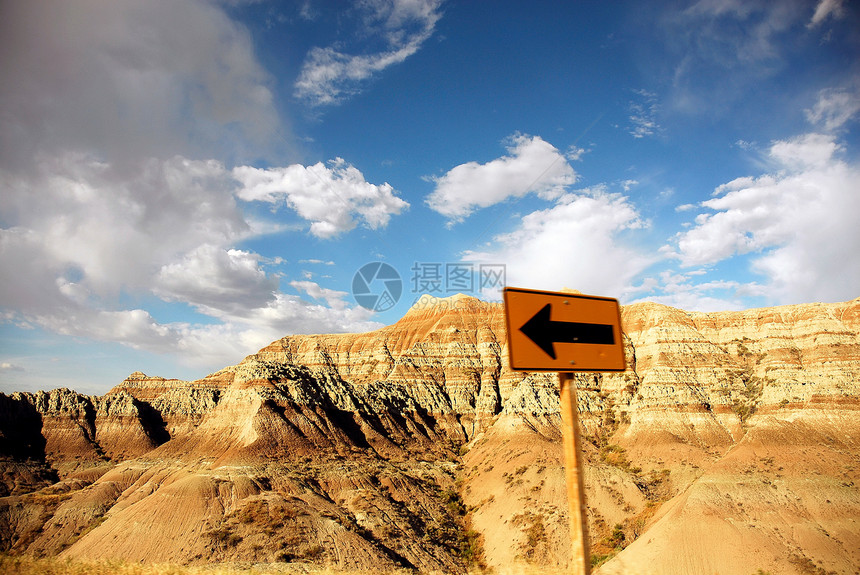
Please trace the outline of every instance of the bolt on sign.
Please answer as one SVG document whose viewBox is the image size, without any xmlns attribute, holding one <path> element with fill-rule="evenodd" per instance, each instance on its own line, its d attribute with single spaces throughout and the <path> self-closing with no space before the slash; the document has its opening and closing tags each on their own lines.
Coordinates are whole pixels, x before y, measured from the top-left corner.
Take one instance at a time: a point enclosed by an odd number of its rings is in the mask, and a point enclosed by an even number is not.
<svg viewBox="0 0 860 575">
<path fill-rule="evenodd" d="M 525 371 L 559 371 L 560 405 L 573 553 L 571 567 L 573 575 L 591 575 L 591 564 L 581 447 L 575 384 L 572 371 L 625 371 L 625 358 L 618 301 L 613 298 L 505 287 L 503 294 L 504 300 L 510 364 L 511 369 Z"/>
<path fill-rule="evenodd" d="M 612 298 L 560 292 L 549 292 L 505 287 L 504 297 L 511 368 L 515 370 L 534 371 L 625 371 L 625 359 L 620 320 L 620 308 L 617 300 Z"/>
</svg>

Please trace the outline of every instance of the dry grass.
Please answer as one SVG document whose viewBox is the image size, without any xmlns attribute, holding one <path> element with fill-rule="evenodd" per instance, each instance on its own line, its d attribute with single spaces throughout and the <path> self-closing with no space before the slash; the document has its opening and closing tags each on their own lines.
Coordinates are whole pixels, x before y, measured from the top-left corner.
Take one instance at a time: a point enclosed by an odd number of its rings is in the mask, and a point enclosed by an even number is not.
<svg viewBox="0 0 860 575">
<path fill-rule="evenodd" d="M 4 575 L 293 575 L 414 575 L 415 571 L 403 570 L 381 571 L 377 569 L 367 570 L 343 570 L 330 567 L 322 567 L 309 564 L 295 564 L 283 563 L 248 565 L 231 565 L 219 564 L 207 566 L 186 566 L 166 564 L 144 564 L 113 560 L 94 562 L 54 558 L 34 558 L 26 556 L 11 556 L 0 553 L 0 572 Z M 493 575 L 560 575 L 569 573 L 569 570 L 519 565 L 514 565 L 506 568 L 487 571 Z M 479 575 L 482 571 L 473 571 L 471 575 Z M 445 575 L 440 572 L 426 575 Z"/>
<path fill-rule="evenodd" d="M 386 575 L 405 575 L 412 572 L 402 570 L 383 572 L 376 570 L 342 570 L 305 564 L 280 563 L 251 565 L 232 565 L 220 564 L 204 566 L 185 566 L 169 564 L 157 564 L 137 563 L 115 560 L 93 562 L 54 558 L 34 558 L 26 556 L 11 556 L 0 554 L 0 572 L 4 575 L 287 575 L 292 574 L 315 575 L 369 575 L 379 573 Z"/>
</svg>

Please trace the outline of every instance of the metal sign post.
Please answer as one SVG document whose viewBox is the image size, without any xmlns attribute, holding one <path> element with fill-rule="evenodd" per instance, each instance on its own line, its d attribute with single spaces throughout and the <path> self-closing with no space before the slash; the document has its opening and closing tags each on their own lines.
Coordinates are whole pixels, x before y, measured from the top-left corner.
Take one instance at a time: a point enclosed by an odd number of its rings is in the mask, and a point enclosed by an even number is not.
<svg viewBox="0 0 860 575">
<path fill-rule="evenodd" d="M 611 298 L 505 287 L 504 296 L 510 365 L 512 370 L 531 371 L 557 371 L 560 385 L 560 402 L 568 498 L 570 510 L 570 525 L 573 549 L 572 566 L 574 575 L 590 575 L 591 569 L 581 445 L 575 383 L 571 372 L 584 371 L 622 371 L 626 369 L 618 301 Z"/>
</svg>

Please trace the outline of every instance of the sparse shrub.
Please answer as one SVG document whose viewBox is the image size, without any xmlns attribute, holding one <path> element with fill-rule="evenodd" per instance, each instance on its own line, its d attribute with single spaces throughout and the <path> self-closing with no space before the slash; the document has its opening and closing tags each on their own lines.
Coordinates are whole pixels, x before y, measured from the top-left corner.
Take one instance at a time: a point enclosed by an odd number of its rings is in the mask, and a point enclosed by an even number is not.
<svg viewBox="0 0 860 575">
<path fill-rule="evenodd" d="M 616 524 L 610 537 L 610 541 L 614 543 L 616 547 L 623 547 L 625 542 L 626 537 L 621 524 Z"/>
<path fill-rule="evenodd" d="M 466 529 L 462 534 L 459 548 L 460 556 L 467 565 L 482 567 L 484 566 L 483 555 L 483 550 L 481 542 L 481 535 L 476 531 L 472 529 Z"/>
<path fill-rule="evenodd" d="M 447 510 L 452 514 L 456 516 L 464 516 L 467 510 L 458 492 L 452 489 L 451 489 L 447 489 L 442 492 L 441 496 Z"/>
<path fill-rule="evenodd" d="M 602 446 L 599 452 L 600 460 L 607 464 L 611 465 L 634 475 L 639 475 L 642 471 L 641 467 L 636 466 L 632 466 L 626 455 L 626 451 L 623 447 L 613 444 Z"/>
<path fill-rule="evenodd" d="M 732 405 L 732 410 L 737 416 L 742 424 L 745 423 L 754 412 L 754 407 L 747 403 L 736 399 Z"/>
<path fill-rule="evenodd" d="M 316 544 L 314 545 L 310 545 L 306 547 L 302 550 L 301 554 L 304 558 L 311 559 L 317 558 L 325 553 L 325 549 L 322 545 Z"/>
<path fill-rule="evenodd" d="M 229 527 L 222 527 L 209 532 L 208 536 L 216 542 L 228 546 L 235 546 L 244 539 L 239 535 L 232 532 Z"/>
<path fill-rule="evenodd" d="M 804 574 L 813 575 L 836 575 L 836 572 L 827 570 L 817 565 L 809 558 L 803 555 L 795 554 L 789 557 L 789 562 L 800 569 Z"/>
<path fill-rule="evenodd" d="M 590 559 L 591 567 L 597 567 L 601 565 L 607 561 L 615 555 L 615 553 L 609 553 L 605 554 L 592 554 Z"/>
<path fill-rule="evenodd" d="M 547 540 L 545 527 L 543 521 L 543 515 L 535 515 L 533 518 L 532 523 L 526 532 L 527 540 L 527 544 L 531 551 L 533 550 L 539 545 Z"/>
</svg>

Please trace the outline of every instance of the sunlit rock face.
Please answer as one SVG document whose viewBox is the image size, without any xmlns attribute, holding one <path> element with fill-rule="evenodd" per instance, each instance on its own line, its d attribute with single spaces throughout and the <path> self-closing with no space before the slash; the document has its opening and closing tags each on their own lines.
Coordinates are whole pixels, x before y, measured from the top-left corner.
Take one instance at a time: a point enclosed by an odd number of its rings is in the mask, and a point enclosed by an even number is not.
<svg viewBox="0 0 860 575">
<path fill-rule="evenodd" d="M 474 561 L 499 568 L 518 562 L 562 567 L 571 561 L 557 375 L 510 370 L 503 306 L 456 295 L 445 299 L 424 297 L 396 324 L 370 333 L 287 336 L 234 365 L 192 383 L 134 373 L 101 398 L 66 390 L 0 395 L 0 549 L 16 553 L 188 563 L 218 561 L 309 562 L 351 568 L 409 567 L 425 571 L 464 572 Z M 692 313 L 649 302 L 622 307 L 622 323 L 628 368 L 624 373 L 576 375 L 592 549 L 601 573 L 687 573 L 693 564 L 710 573 L 804 573 L 813 567 L 836 572 L 860 571 L 860 299 L 845 303 L 796 305 L 739 312 Z"/>
</svg>

